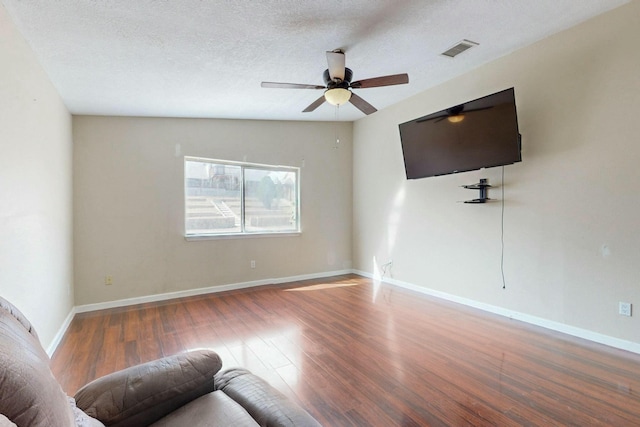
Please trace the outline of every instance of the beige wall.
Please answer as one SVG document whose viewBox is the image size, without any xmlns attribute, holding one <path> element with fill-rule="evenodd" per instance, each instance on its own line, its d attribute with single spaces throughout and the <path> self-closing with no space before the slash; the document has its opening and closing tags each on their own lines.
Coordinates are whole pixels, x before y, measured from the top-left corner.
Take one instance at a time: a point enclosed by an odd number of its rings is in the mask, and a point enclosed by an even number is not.
<svg viewBox="0 0 640 427">
<path fill-rule="evenodd" d="M 28 45 L 15 28 L 4 7 L 0 6 L 0 116 L 0 295 L 14 303 L 34 323 L 45 348 L 50 346 L 73 305 L 72 258 L 72 157 L 71 117 Z"/>
<path fill-rule="evenodd" d="M 74 229 L 76 305 L 81 305 L 209 287 L 338 271 L 351 267 L 351 236 L 352 200 L 351 183 L 352 123 L 339 123 L 340 145 L 335 145 L 336 123 L 328 123 L 189 119 L 133 118 L 74 116 Z M 183 160 L 184 155 L 228 160 L 301 167 L 301 212 L 302 234 L 297 236 L 184 241 Z M 104 275 L 113 275 L 113 285 L 105 286 Z M 250 260 L 256 260 L 256 269 L 250 269 Z"/>
<path fill-rule="evenodd" d="M 640 59 L 636 44 L 640 37 L 640 4 L 639 0 L 486 65 L 478 69 L 360 121 L 354 124 L 354 268 L 373 274 L 375 261 L 380 264 L 393 259 L 392 275 L 395 280 L 640 344 L 640 313 L 630 318 L 618 315 L 618 301 L 633 302 L 640 310 L 640 192 L 638 186 L 640 179 Z M 512 86 L 515 86 L 520 128 L 523 138 L 523 163 L 505 167 L 505 265 L 506 287 L 503 291 L 500 269 L 501 243 L 501 204 L 467 205 L 457 202 L 476 197 L 477 193 L 459 187 L 487 178 L 499 188 L 501 178 L 501 168 L 406 181 L 397 124 Z M 489 197 L 501 199 L 500 188 L 490 190 Z"/>
</svg>

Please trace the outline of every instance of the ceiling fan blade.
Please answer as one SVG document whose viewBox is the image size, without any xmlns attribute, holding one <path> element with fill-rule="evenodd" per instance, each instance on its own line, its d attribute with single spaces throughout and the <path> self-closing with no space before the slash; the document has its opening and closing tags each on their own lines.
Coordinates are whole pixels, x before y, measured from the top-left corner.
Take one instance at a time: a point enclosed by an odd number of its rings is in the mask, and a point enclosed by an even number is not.
<svg viewBox="0 0 640 427">
<path fill-rule="evenodd" d="M 304 108 L 303 112 L 312 112 L 325 102 L 325 98 L 324 95 L 323 95 L 311 104 L 305 109 Z"/>
<path fill-rule="evenodd" d="M 463 110 L 464 113 L 468 113 L 473 112 L 485 110 L 493 108 L 493 106 L 490 106 L 486 107 L 478 108 L 467 110 Z"/>
<path fill-rule="evenodd" d="M 352 92 L 349 102 L 350 102 L 357 108 L 367 115 L 371 114 L 377 111 L 377 109 L 360 97 L 354 93 Z"/>
<path fill-rule="evenodd" d="M 326 53 L 328 65 L 329 74 L 332 80 L 338 79 L 341 81 L 343 81 L 345 77 L 345 56 L 344 52 L 340 51 L 327 51 Z"/>
<path fill-rule="evenodd" d="M 294 89 L 326 89 L 325 86 L 306 84 L 285 83 L 271 82 L 262 82 L 260 87 L 267 88 L 271 88 Z"/>
<path fill-rule="evenodd" d="M 409 80 L 408 74 L 404 73 L 405 74 L 400 74 L 384 76 L 373 78 L 365 79 L 354 82 L 352 82 L 350 86 L 355 89 L 362 88 L 368 88 L 386 86 L 403 84 L 407 84 Z"/>
</svg>

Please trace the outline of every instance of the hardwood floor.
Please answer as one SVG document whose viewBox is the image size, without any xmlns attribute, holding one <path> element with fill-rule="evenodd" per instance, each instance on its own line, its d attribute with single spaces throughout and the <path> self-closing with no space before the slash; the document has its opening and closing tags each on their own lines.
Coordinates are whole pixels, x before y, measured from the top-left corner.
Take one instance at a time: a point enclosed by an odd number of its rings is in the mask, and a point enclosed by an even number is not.
<svg viewBox="0 0 640 427">
<path fill-rule="evenodd" d="M 324 426 L 513 426 L 590 425 L 623 426 L 640 425 L 640 355 L 629 353 L 387 285 L 353 275 L 257 288 L 76 315 L 52 360 L 52 366 L 65 391 L 71 395 L 84 383 L 114 370 L 191 349 L 207 347 L 216 350 L 222 357 L 224 367 L 245 366 L 306 408 Z"/>
</svg>

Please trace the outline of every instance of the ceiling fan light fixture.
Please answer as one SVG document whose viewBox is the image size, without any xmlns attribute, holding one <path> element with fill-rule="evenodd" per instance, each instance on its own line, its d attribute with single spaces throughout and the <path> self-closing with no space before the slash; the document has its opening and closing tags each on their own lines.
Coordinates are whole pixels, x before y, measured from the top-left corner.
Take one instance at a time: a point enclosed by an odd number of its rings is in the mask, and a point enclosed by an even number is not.
<svg viewBox="0 0 640 427">
<path fill-rule="evenodd" d="M 332 88 L 334 89 L 329 89 L 325 91 L 324 96 L 327 102 L 332 105 L 337 106 L 344 104 L 349 101 L 351 97 L 351 93 L 348 89 L 342 88 Z"/>
<path fill-rule="evenodd" d="M 458 123 L 464 120 L 464 118 L 465 118 L 463 114 L 457 114 L 459 115 L 455 115 L 447 117 L 447 120 L 451 123 Z"/>
</svg>

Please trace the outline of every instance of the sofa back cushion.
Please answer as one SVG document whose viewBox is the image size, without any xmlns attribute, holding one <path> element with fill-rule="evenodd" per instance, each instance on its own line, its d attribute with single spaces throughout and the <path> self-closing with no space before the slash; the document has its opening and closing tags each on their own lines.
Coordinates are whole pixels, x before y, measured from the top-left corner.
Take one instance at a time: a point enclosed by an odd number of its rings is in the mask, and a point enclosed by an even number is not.
<svg viewBox="0 0 640 427">
<path fill-rule="evenodd" d="M 149 425 L 180 407 L 197 398 L 214 390 L 214 375 L 220 370 L 222 363 L 220 356 L 212 350 L 202 349 L 182 353 L 130 367 L 99 378 L 80 388 L 75 395 L 77 406 L 93 417 L 112 427 L 137 427 Z"/>
<path fill-rule="evenodd" d="M 62 427 L 75 426 L 74 415 L 65 394 L 54 377 L 49 367 L 49 358 L 39 342 L 34 329 L 18 309 L 0 296 L 0 414 L 19 427 L 46 427 L 57 426 Z"/>
</svg>

